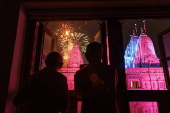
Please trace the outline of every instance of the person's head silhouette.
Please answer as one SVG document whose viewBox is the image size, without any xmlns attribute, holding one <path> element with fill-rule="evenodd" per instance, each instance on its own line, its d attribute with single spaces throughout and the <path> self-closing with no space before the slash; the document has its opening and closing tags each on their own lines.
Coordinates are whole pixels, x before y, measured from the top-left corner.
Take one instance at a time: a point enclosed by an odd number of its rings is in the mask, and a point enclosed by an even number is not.
<svg viewBox="0 0 170 113">
<path fill-rule="evenodd" d="M 85 55 L 87 60 L 89 63 L 89 64 L 95 62 L 101 62 L 102 56 L 102 45 L 100 43 L 96 42 L 91 42 L 91 43 L 87 45 L 86 51 Z"/>
<path fill-rule="evenodd" d="M 47 67 L 51 67 L 56 69 L 57 70 L 61 68 L 63 64 L 63 59 L 61 55 L 57 52 L 52 52 L 47 55 L 47 59 L 45 61 Z"/>
</svg>

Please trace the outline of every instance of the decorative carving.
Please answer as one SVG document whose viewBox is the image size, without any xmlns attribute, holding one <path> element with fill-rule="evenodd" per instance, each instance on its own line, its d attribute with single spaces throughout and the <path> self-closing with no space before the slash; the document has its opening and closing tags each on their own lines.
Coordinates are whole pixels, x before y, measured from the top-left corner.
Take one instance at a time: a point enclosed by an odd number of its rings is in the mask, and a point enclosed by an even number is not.
<svg viewBox="0 0 170 113">
<path fill-rule="evenodd" d="M 68 63 L 68 67 L 71 68 L 78 68 L 82 63 L 83 65 L 83 61 L 80 50 L 79 49 L 78 45 L 73 46 L 73 49 L 72 49 Z"/>
</svg>

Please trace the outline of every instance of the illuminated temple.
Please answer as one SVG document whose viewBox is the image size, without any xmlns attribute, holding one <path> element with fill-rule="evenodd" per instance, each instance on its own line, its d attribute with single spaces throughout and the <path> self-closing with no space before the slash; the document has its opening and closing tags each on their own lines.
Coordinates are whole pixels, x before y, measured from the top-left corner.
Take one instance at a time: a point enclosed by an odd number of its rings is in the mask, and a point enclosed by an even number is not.
<svg viewBox="0 0 170 113">
<path fill-rule="evenodd" d="M 126 48 L 124 57 L 125 61 L 126 78 L 127 88 L 129 90 L 167 90 L 166 88 L 164 76 L 162 67 L 160 67 L 160 63 L 155 53 L 155 50 L 152 41 L 148 35 L 146 33 L 145 21 L 144 24 L 144 28 L 141 28 L 141 32 L 139 36 L 137 33 L 137 29 L 135 24 L 135 30 L 134 30 L 129 43 Z M 62 73 L 66 76 L 68 80 L 69 90 L 74 90 L 74 80 L 73 82 L 75 72 L 79 69 L 79 65 L 84 63 L 83 62 L 83 61 L 81 53 L 78 46 L 76 44 L 71 51 L 69 59 L 68 58 L 67 68 L 61 68 L 60 71 Z M 158 111 L 157 102 L 131 102 L 129 103 L 130 107 L 130 112 L 133 113 L 158 113 Z M 81 106 L 81 102 L 78 102 L 78 113 L 80 112 Z"/>
<path fill-rule="evenodd" d="M 124 57 L 125 61 L 126 79 L 127 89 L 130 90 L 167 90 L 166 88 L 164 76 L 163 69 L 160 65 L 159 59 L 156 57 L 154 46 L 151 39 L 150 38 L 146 33 L 145 20 L 144 23 L 144 28 L 141 28 L 141 32 L 139 36 L 138 37 L 136 25 L 135 26 L 135 30 L 133 31 L 133 35 L 131 35 L 131 38 L 129 43 L 126 48 Z M 158 113 L 158 109 L 157 102 L 131 102 L 129 103 L 130 107 L 130 112 L 133 113 Z"/>
<path fill-rule="evenodd" d="M 141 28 L 141 32 L 139 36 L 137 34 L 137 30 L 134 30 L 129 43 L 127 46 L 124 57 L 125 61 L 126 77 L 126 81 L 128 90 L 166 90 L 165 81 L 164 76 L 163 69 L 160 65 L 159 59 L 157 57 L 155 53 L 155 50 L 152 41 L 148 35 L 147 37 L 145 24 L 144 22 L 144 28 Z M 136 24 L 135 27 L 136 29 Z"/>
<path fill-rule="evenodd" d="M 74 45 L 71 51 L 69 59 L 68 58 L 67 68 L 61 68 L 59 71 L 67 77 L 68 87 L 69 90 L 74 90 L 74 75 L 77 70 L 79 70 L 79 67 L 82 63 L 83 65 L 83 59 L 80 51 L 78 45 Z"/>
</svg>

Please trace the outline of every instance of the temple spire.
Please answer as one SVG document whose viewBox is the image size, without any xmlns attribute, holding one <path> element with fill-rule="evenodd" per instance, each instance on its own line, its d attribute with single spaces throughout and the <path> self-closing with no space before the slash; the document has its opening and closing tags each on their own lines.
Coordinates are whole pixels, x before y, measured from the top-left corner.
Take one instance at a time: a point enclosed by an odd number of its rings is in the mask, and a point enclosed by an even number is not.
<svg viewBox="0 0 170 113">
<path fill-rule="evenodd" d="M 76 35 L 75 39 L 74 43 L 75 41 L 74 45 L 78 45 L 78 40 Z"/>
<path fill-rule="evenodd" d="M 133 35 L 129 35 L 132 36 L 138 36 L 138 35 L 137 31 L 138 33 L 137 28 L 137 24 L 135 24 L 135 30 L 133 30 Z"/>
<path fill-rule="evenodd" d="M 144 34 L 144 31 L 142 27 L 141 30 L 141 34 Z"/>
<path fill-rule="evenodd" d="M 133 34 L 129 36 L 131 37 L 136 35 L 135 32 L 135 30 L 133 30 Z"/>
<path fill-rule="evenodd" d="M 136 35 L 135 30 L 133 30 L 133 35 Z"/>
<path fill-rule="evenodd" d="M 137 24 L 135 24 L 135 33 L 136 37 L 138 34 L 137 31 L 138 33 L 137 28 Z"/>
<path fill-rule="evenodd" d="M 143 33 L 147 34 L 146 33 L 146 20 L 143 20 L 143 25 L 144 25 L 143 29 Z"/>
</svg>

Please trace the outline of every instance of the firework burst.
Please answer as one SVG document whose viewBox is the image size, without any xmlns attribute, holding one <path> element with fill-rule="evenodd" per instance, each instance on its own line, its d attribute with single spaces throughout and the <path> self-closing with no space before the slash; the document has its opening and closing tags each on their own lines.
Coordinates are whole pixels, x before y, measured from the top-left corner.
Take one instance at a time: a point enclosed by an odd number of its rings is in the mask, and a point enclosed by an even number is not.
<svg viewBox="0 0 170 113">
<path fill-rule="evenodd" d="M 74 45 L 78 45 L 80 49 L 81 52 L 84 53 L 86 49 L 87 44 L 89 44 L 90 40 L 90 38 L 86 35 L 75 29 L 78 28 L 80 28 L 75 26 L 74 27 L 73 29 L 73 26 L 73 25 L 68 23 L 61 23 L 59 24 L 58 25 L 58 30 L 57 28 L 55 34 L 58 38 L 57 39 L 57 49 L 63 54 L 65 54 L 67 50 L 67 54 L 69 54 L 72 49 L 72 48 Z"/>
</svg>

